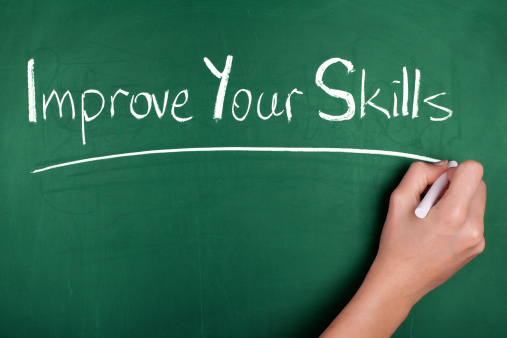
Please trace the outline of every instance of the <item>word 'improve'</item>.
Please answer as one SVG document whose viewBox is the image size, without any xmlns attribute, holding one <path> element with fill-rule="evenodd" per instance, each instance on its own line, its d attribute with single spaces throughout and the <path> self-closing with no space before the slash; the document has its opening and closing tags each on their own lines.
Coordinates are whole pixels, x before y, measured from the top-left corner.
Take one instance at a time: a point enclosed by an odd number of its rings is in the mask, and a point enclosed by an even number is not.
<svg viewBox="0 0 507 338">
<path fill-rule="evenodd" d="M 319 111 L 319 116 L 323 119 L 329 121 L 343 121 L 352 119 L 356 111 L 356 102 L 352 94 L 346 91 L 328 87 L 323 81 L 324 73 L 330 66 L 338 63 L 344 65 L 348 74 L 355 71 L 352 62 L 338 58 L 333 58 L 326 61 L 319 66 L 315 78 L 315 84 L 329 95 L 338 99 L 346 100 L 347 108 L 346 112 L 339 114 L 331 114 Z M 140 120 L 149 115 L 153 107 L 160 120 L 165 114 L 169 97 L 169 89 L 164 92 L 163 104 L 159 104 L 156 95 L 145 92 L 132 94 L 120 88 L 110 97 L 110 109 L 111 119 L 115 114 L 115 100 L 119 99 L 119 94 L 126 97 L 130 96 L 130 114 L 135 118 Z M 85 126 L 99 116 L 105 107 L 106 101 L 103 94 L 95 89 L 88 89 L 81 94 L 81 129 L 83 145 L 86 144 Z M 222 119 L 226 92 L 232 66 L 233 56 L 228 55 L 223 71 L 219 71 L 208 58 L 204 57 L 204 62 L 213 75 L 220 80 L 215 103 L 213 118 L 218 121 Z M 411 115 L 413 119 L 419 117 L 419 94 L 421 74 L 419 70 L 415 68 L 415 78 L 413 94 L 413 102 L 411 114 L 408 109 L 409 89 L 407 69 L 403 66 L 403 86 L 401 116 Z M 271 98 L 271 112 L 267 115 L 262 113 L 260 107 L 264 92 L 260 94 L 257 100 L 257 114 L 260 119 L 265 120 L 285 114 L 288 122 L 292 120 L 291 98 L 294 94 L 303 95 L 302 91 L 295 88 L 286 96 L 284 109 L 278 111 L 278 93 L 274 93 Z M 368 106 L 381 112 L 388 118 L 399 116 L 398 109 L 398 98 L 395 91 L 393 95 L 394 103 L 392 112 L 374 103 L 373 99 L 379 94 L 380 88 L 366 101 L 365 86 L 366 71 L 362 68 L 361 94 L 359 109 L 361 119 L 366 115 L 365 111 Z M 252 92 L 247 89 L 240 89 L 235 93 L 231 105 L 231 112 L 234 119 L 241 122 L 248 116 L 252 102 Z M 37 123 L 35 88 L 34 62 L 32 58 L 28 63 L 28 92 L 29 122 Z M 59 117 L 63 117 L 63 103 L 67 97 L 72 111 L 72 119 L 75 119 L 76 111 L 73 97 L 68 89 L 61 98 L 54 89 L 47 99 L 44 93 L 42 103 L 43 117 L 46 121 L 46 111 L 51 101 L 55 96 L 59 109 Z M 182 123 L 190 121 L 193 116 L 179 116 L 175 110 L 185 105 L 189 98 L 189 89 L 184 89 L 175 96 L 171 106 L 171 116 L 177 122 Z M 452 110 L 434 103 L 430 101 L 447 93 L 443 92 L 424 98 L 423 102 L 433 107 L 444 111 L 448 115 L 441 117 L 430 117 L 430 121 L 444 121 L 452 116 Z M 101 99 L 101 108 L 92 115 L 85 108 L 86 97 L 95 94 Z M 146 102 L 146 110 L 141 113 L 135 109 L 135 105 L 142 96 Z M 236 99 L 242 94 L 249 100 L 246 107 L 241 108 Z M 401 83 L 396 80 L 392 83 Z M 243 113 L 237 113 L 241 109 Z"/>
</svg>

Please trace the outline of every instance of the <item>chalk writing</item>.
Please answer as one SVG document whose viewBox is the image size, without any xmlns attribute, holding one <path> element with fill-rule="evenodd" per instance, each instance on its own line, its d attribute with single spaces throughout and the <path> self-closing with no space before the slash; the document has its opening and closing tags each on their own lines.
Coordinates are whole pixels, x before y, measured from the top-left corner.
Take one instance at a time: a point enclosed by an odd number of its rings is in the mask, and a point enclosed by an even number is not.
<svg viewBox="0 0 507 338">
<path fill-rule="evenodd" d="M 339 58 L 332 58 L 322 63 L 317 69 L 315 77 L 315 84 L 327 94 L 339 100 L 345 100 L 347 111 L 328 112 L 318 111 L 318 115 L 324 120 L 335 122 L 350 120 L 356 115 L 356 100 L 352 93 L 339 89 L 331 88 L 325 84 L 323 80 L 325 72 L 329 67 L 343 65 L 346 70 L 345 77 L 355 72 L 353 62 Z M 130 96 L 130 113 L 136 120 L 141 120 L 149 115 L 153 107 L 159 119 L 164 116 L 170 95 L 170 91 L 165 89 L 163 103 L 159 104 L 155 94 L 146 92 L 131 93 L 120 88 L 110 97 L 110 114 L 112 119 L 115 115 L 115 100 L 126 99 Z M 96 89 L 86 89 L 81 96 L 81 108 L 80 112 L 82 144 L 86 145 L 86 125 L 96 119 L 102 112 L 107 103 L 102 92 Z M 228 83 L 233 67 L 233 56 L 229 55 L 226 59 L 224 69 L 220 72 L 208 58 L 203 58 L 205 64 L 212 74 L 220 80 L 217 92 L 213 114 L 213 119 L 218 122 L 225 114 L 224 107 Z M 401 116 L 398 111 L 398 98 L 395 89 L 393 93 L 394 104 L 392 110 L 380 106 L 373 101 L 380 93 L 380 87 L 371 95 L 365 92 L 366 70 L 362 68 L 361 75 L 361 95 L 359 101 L 359 118 L 363 120 L 368 114 L 367 109 L 374 109 L 384 115 L 388 119 Z M 408 104 L 410 93 L 407 67 L 402 67 L 402 94 L 401 117 L 419 118 L 420 106 L 419 96 L 421 83 L 421 73 L 420 69 L 415 69 L 414 83 L 412 97 L 412 111 L 409 113 Z M 284 107 L 278 108 L 278 92 L 271 94 L 271 111 L 261 112 L 261 103 L 265 92 L 260 93 L 256 98 L 257 102 L 256 106 L 257 116 L 262 120 L 268 120 L 285 114 L 288 123 L 293 117 L 291 102 L 291 98 L 294 94 L 305 95 L 295 87 L 287 96 Z M 233 118 L 240 122 L 245 120 L 249 114 L 253 98 L 251 90 L 244 88 L 235 92 L 231 104 L 231 113 Z M 52 90 L 48 98 L 44 92 L 42 98 L 42 119 L 47 120 L 47 110 L 51 102 L 56 101 L 59 109 L 59 117 L 63 118 L 64 103 L 68 102 L 71 112 L 72 119 L 76 119 L 76 109 L 74 99 L 70 91 L 65 91 L 61 97 L 56 90 Z M 35 62 L 32 58 L 28 63 L 27 69 L 29 122 L 37 123 L 37 117 L 35 87 Z M 181 112 L 177 115 L 176 109 L 184 106 L 189 100 L 189 89 L 184 89 L 176 94 L 171 104 L 171 116 L 176 122 L 185 123 L 192 120 L 193 116 L 181 116 Z M 447 93 L 443 92 L 424 98 L 422 102 L 442 111 L 447 115 L 437 116 L 429 116 L 430 121 L 444 121 L 452 116 L 452 110 L 431 101 Z M 86 99 L 92 95 L 100 97 L 101 108 L 92 112 L 86 109 Z M 240 106 L 237 99 L 241 95 L 247 97 L 247 105 Z M 138 101 L 145 101 L 145 110 L 137 107 Z M 391 84 L 400 84 L 400 80 L 393 80 Z"/>
</svg>

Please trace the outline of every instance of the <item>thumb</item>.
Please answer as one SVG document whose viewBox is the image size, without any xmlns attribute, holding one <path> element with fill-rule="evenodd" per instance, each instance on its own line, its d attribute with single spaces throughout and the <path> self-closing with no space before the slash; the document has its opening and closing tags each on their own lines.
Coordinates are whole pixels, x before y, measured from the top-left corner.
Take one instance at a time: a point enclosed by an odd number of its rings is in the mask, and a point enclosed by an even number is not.
<svg viewBox="0 0 507 338">
<path fill-rule="evenodd" d="M 428 186 L 434 183 L 438 177 L 448 169 L 448 161 L 444 160 L 433 164 L 421 162 L 413 162 L 400 183 L 393 193 L 392 200 L 396 199 L 397 206 L 406 209 L 414 210 L 420 202 L 420 196 Z"/>
</svg>

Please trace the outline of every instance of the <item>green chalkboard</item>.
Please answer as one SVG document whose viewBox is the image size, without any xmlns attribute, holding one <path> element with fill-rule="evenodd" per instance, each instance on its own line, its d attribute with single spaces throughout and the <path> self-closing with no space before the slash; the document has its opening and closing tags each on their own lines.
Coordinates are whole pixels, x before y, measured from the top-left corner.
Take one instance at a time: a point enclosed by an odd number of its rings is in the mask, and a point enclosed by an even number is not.
<svg viewBox="0 0 507 338">
<path fill-rule="evenodd" d="M 415 306 L 395 337 L 507 337 L 507 225 L 504 206 L 507 111 L 507 3 L 503 1 L 318 1 L 0 1 L 0 337 L 297 337 L 318 336 L 354 294 L 373 260 L 387 209 L 389 195 L 413 160 L 475 159 L 484 164 L 488 195 L 485 236 L 487 244 L 485 252 Z"/>
</svg>

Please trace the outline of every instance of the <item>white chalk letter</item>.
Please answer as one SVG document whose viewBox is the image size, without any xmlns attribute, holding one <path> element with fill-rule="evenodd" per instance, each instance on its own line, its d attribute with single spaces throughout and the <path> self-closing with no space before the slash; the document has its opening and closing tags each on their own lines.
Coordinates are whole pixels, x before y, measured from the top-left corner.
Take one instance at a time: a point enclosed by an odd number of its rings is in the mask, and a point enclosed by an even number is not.
<svg viewBox="0 0 507 338">
<path fill-rule="evenodd" d="M 229 55 L 226 60 L 226 64 L 222 73 L 219 72 L 209 59 L 205 57 L 204 60 L 205 63 L 210 70 L 217 78 L 221 79 L 216 101 L 214 113 L 214 119 L 218 120 L 222 118 L 222 114 L 224 101 L 228 80 L 232 65 L 233 56 Z"/>
<path fill-rule="evenodd" d="M 59 96 L 55 90 L 53 90 L 50 95 L 47 101 L 46 102 L 45 94 L 43 94 L 43 117 L 45 121 L 46 119 L 46 113 L 47 107 L 49 104 L 53 96 L 55 96 L 59 106 L 59 115 L 61 119 L 63 115 L 62 112 L 62 106 L 66 96 L 68 96 L 71 104 L 72 112 L 72 119 L 76 118 L 75 117 L 75 108 L 72 96 L 69 91 L 66 91 L 63 96 L 61 100 L 60 100 Z"/>
<path fill-rule="evenodd" d="M 316 82 L 317 86 L 323 89 L 329 95 L 337 98 L 341 98 L 346 100 L 348 106 L 348 110 L 343 114 L 339 116 L 335 116 L 326 114 L 320 111 L 319 112 L 320 117 L 326 120 L 333 121 L 340 121 L 347 120 L 351 119 L 354 115 L 355 111 L 355 103 L 352 94 L 348 92 L 327 87 L 323 82 L 323 75 L 326 69 L 331 65 L 338 62 L 342 63 L 347 69 L 347 74 L 348 74 L 354 71 L 352 63 L 349 61 L 338 58 L 333 58 L 324 62 L 318 69 L 316 75 Z"/>
<path fill-rule="evenodd" d="M 147 116 L 149 113 L 151 109 L 151 98 L 150 94 L 144 92 L 136 95 L 134 99 L 134 95 L 132 95 L 130 106 L 130 111 L 132 115 L 138 119 L 141 119 Z M 140 95 L 144 96 L 146 98 L 148 106 L 147 111 L 146 113 L 142 115 L 136 113 L 133 107 L 133 102 L 137 103 L 137 99 Z"/>
<path fill-rule="evenodd" d="M 397 107 L 398 102 L 396 92 L 394 92 L 393 95 L 393 102 L 394 100 L 393 109 L 393 116 L 396 117 L 398 116 Z M 391 83 L 395 84 L 399 84 L 401 82 L 397 80 L 395 80 Z"/>
<path fill-rule="evenodd" d="M 36 114 L 35 95 L 35 91 L 34 68 L 34 59 L 32 59 L 28 61 L 27 71 L 28 85 L 28 99 L 29 117 L 29 121 L 32 122 L 36 122 Z"/>
<path fill-rule="evenodd" d="M 117 95 L 120 94 L 127 96 L 129 95 L 129 92 L 125 91 L 121 89 L 120 89 L 113 95 L 115 96 L 111 96 L 111 110 L 110 108 L 111 114 L 111 118 L 113 117 L 115 112 L 114 109 L 114 101 Z"/>
<path fill-rule="evenodd" d="M 284 110 L 283 110 L 278 113 L 275 112 L 275 110 L 277 106 L 277 93 L 274 93 L 272 97 L 272 103 L 271 108 L 272 106 L 271 113 L 272 115 L 277 116 L 281 116 L 279 115 L 283 114 Z"/>
<path fill-rule="evenodd" d="M 82 111 L 81 109 L 82 121 L 82 135 L 83 145 L 87 144 L 86 143 L 85 134 L 85 122 L 89 122 L 95 119 L 102 111 L 104 107 L 105 103 L 104 97 L 99 91 L 92 89 L 90 89 L 83 92 L 81 99 L 81 103 Z M 101 107 L 98 113 L 97 113 L 93 116 L 88 116 L 87 111 L 86 113 L 84 101 L 86 94 L 90 94 L 88 93 L 93 93 L 99 95 L 101 98 L 102 102 Z"/>
<path fill-rule="evenodd" d="M 160 108 L 157 102 L 155 94 L 152 94 L 152 97 L 155 109 L 160 120 L 164 114 L 166 109 L 169 92 L 169 90 L 166 90 L 164 96 L 164 101 L 162 110 L 160 110 Z"/>
<path fill-rule="evenodd" d="M 175 108 L 181 107 L 187 102 L 188 98 L 188 90 L 185 89 L 185 90 L 179 92 L 175 98 L 172 105 L 171 113 L 174 119 L 179 122 L 184 122 L 189 120 L 192 119 L 192 116 L 185 118 L 181 118 L 175 115 Z M 182 94 L 186 95 L 185 96 L 185 101 L 180 104 L 177 103 L 178 97 Z"/>
<path fill-rule="evenodd" d="M 234 118 L 239 121 L 243 121 L 247 116 L 251 105 L 252 100 L 252 96 L 250 91 L 245 89 L 240 89 L 240 90 L 236 92 L 236 93 L 233 100 L 232 113 Z M 238 118 L 235 113 L 234 108 L 239 108 L 239 104 L 238 106 L 236 102 L 236 98 L 240 92 L 244 92 L 247 94 L 248 98 L 248 106 L 246 111 L 243 117 L 242 118 Z"/>
<path fill-rule="evenodd" d="M 261 114 L 260 109 L 260 105 L 262 98 L 262 97 L 264 93 L 261 93 L 258 99 L 257 108 L 257 113 L 260 118 L 264 120 L 266 120 L 270 118 L 271 117 L 271 113 L 269 116 L 265 117 Z"/>
<path fill-rule="evenodd" d="M 277 113 L 275 111 L 277 104 L 277 93 L 274 93 L 272 98 L 271 113 L 266 117 L 261 114 L 260 109 L 260 104 L 264 93 L 262 93 L 259 98 L 258 100 L 257 107 L 257 111 L 258 115 L 261 119 L 266 120 L 270 118 L 272 116 L 277 116 L 281 115 L 284 111 L 282 110 L 281 112 Z"/>
<path fill-rule="evenodd" d="M 414 118 L 418 117 L 418 108 L 419 108 L 418 104 L 420 87 L 420 71 L 417 69 L 415 69 L 415 79 L 414 90 L 413 103 L 412 118 Z"/>
<path fill-rule="evenodd" d="M 365 69 L 363 69 L 362 72 L 362 76 L 361 97 L 361 112 L 360 117 L 363 118 L 365 114 L 365 106 L 368 105 L 382 112 L 383 112 L 389 119 L 390 117 L 388 110 L 384 108 L 378 106 L 371 101 L 379 94 L 380 88 L 377 89 L 375 93 L 369 100 L 365 102 Z"/>
<path fill-rule="evenodd" d="M 396 93 L 393 93 L 393 102 L 394 100 L 393 109 L 393 115 L 394 117 L 398 116 L 397 109 L 397 97 Z"/>
<path fill-rule="evenodd" d="M 448 113 L 449 114 L 445 117 L 441 118 L 436 118 L 430 117 L 430 120 L 433 121 L 443 121 L 451 117 L 453 112 L 449 109 L 435 104 L 429 101 L 439 96 L 447 94 L 444 92 L 426 98 L 425 100 L 424 98 L 424 102 L 434 107 L 442 110 Z"/>
<path fill-rule="evenodd" d="M 408 108 L 408 97 L 409 93 L 408 82 L 407 68 L 403 66 L 403 87 L 402 110 L 402 115 L 405 116 L 409 115 Z M 415 69 L 415 77 L 414 90 L 413 103 L 412 118 L 418 117 L 418 105 L 420 85 L 420 71 L 417 69 Z"/>
<path fill-rule="evenodd" d="M 407 116 L 409 114 L 408 111 L 408 78 L 407 71 L 406 67 L 403 67 L 403 86 L 402 105 L 402 114 L 403 116 Z"/>
<path fill-rule="evenodd" d="M 286 107 L 288 122 L 290 122 L 292 117 L 291 110 L 290 99 L 292 94 L 303 94 L 303 92 L 297 90 L 297 88 L 296 88 L 292 90 L 292 91 L 288 96 L 287 100 L 286 101 Z"/>
</svg>

